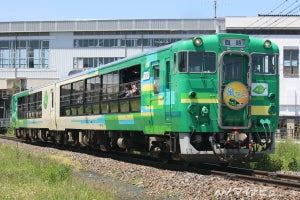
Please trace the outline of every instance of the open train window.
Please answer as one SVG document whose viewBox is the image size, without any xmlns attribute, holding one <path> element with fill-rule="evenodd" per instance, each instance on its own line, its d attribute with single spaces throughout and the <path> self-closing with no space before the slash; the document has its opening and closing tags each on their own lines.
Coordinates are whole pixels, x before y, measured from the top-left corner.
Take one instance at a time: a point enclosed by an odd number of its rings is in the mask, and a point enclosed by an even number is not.
<svg viewBox="0 0 300 200">
<path fill-rule="evenodd" d="M 118 100 L 119 106 L 119 112 L 125 113 L 128 112 L 136 112 L 140 111 L 140 105 L 141 85 L 141 81 L 140 83 L 141 75 L 141 66 L 142 65 L 139 64 L 120 70 L 120 79 Z M 110 110 L 111 113 L 114 110 Z"/>
<path fill-rule="evenodd" d="M 124 98 L 131 97 L 140 96 L 141 90 L 140 84 L 141 72 L 141 65 L 134 65 L 134 66 L 120 70 L 120 83 L 119 88 L 120 86 L 119 94 L 119 98 Z"/>
</svg>

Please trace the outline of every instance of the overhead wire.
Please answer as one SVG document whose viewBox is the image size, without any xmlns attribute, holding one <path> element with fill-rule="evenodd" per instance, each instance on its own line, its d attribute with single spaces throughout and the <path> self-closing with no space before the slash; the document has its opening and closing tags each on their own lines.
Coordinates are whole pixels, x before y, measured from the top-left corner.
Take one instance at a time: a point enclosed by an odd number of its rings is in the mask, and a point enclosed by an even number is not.
<svg viewBox="0 0 300 200">
<path fill-rule="evenodd" d="M 281 3 L 267 14 L 268 15 L 272 14 L 273 12 L 281 7 L 287 2 L 290 0 L 285 0 Z M 260 18 L 248 25 L 248 27 L 250 27 L 254 25 L 254 24 L 259 22 L 259 21 L 263 20 L 264 16 Z"/>
<path fill-rule="evenodd" d="M 272 15 L 273 16 L 283 15 L 287 15 L 282 13 L 284 13 L 284 12 L 292 6 L 295 5 L 293 4 L 299 1 L 297 0 L 293 2 L 286 7 L 277 14 Z M 271 24 L 275 23 L 278 19 L 275 19 L 275 22 L 274 21 L 272 22 L 268 21 L 271 19 L 267 19 L 266 21 L 258 26 L 256 27 L 265 27 L 269 25 L 267 24 Z M 268 15 L 259 15 L 264 17 L 264 18 L 268 17 L 272 16 L 271 15 L 267 14 Z M 288 0 L 285 1 L 288 2 Z"/>
<path fill-rule="evenodd" d="M 274 21 L 267 24 L 266 26 L 269 27 L 273 26 L 273 27 L 289 19 L 291 15 L 292 16 L 295 15 L 300 9 L 300 3 L 298 4 L 296 4 L 295 7 L 294 7 L 285 14 L 283 15 L 274 15 L 278 17 L 277 19 L 274 19 Z M 298 2 L 298 0 L 295 1 Z"/>
<path fill-rule="evenodd" d="M 271 11 L 267 14 L 263 15 L 257 15 L 260 17 L 254 22 L 253 22 L 246 27 L 249 27 L 256 28 L 256 31 L 252 30 L 255 32 L 253 33 L 257 33 L 257 30 L 262 30 L 267 27 L 273 27 L 291 18 L 289 17 L 292 16 L 297 15 L 300 9 L 300 4 L 298 4 L 299 0 L 292 1 L 286 0 L 285 0 L 276 7 Z M 281 7 L 282 9 L 278 13 L 280 14 L 275 14 L 275 11 L 280 9 Z M 297 19 L 289 23 L 290 24 L 297 20 Z M 286 4 L 287 2 L 291 2 L 290 4 Z M 274 17 L 272 18 L 269 17 Z"/>
<path fill-rule="evenodd" d="M 282 10 L 279 14 L 281 14 L 292 6 L 295 5 L 293 4 L 299 1 L 297 0 L 296 1 L 291 3 L 289 6 Z"/>
</svg>

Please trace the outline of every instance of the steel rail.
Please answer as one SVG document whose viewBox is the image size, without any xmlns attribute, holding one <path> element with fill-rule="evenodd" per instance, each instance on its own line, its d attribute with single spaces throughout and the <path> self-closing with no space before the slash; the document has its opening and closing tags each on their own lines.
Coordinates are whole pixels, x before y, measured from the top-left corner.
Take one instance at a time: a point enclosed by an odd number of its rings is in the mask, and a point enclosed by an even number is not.
<svg viewBox="0 0 300 200">
<path fill-rule="evenodd" d="M 211 170 L 211 174 L 223 176 L 227 177 L 254 181 L 265 183 L 274 184 L 272 185 L 291 187 L 295 188 L 300 189 L 300 176 L 281 174 L 271 172 L 256 170 L 233 168 L 237 171 L 233 173 L 232 168 L 229 173 L 226 168 L 223 170 L 219 170 L 221 169 L 215 170 Z M 251 173 L 248 172 L 253 172 Z"/>
</svg>

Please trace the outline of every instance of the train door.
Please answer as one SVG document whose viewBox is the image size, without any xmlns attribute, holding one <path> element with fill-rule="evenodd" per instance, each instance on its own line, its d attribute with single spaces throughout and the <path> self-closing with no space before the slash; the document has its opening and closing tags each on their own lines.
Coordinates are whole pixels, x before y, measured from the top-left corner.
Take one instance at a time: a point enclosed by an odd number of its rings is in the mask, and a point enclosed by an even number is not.
<svg viewBox="0 0 300 200">
<path fill-rule="evenodd" d="M 220 56 L 219 63 L 220 67 L 219 76 L 219 105 L 218 122 L 220 127 L 226 129 L 235 129 L 233 128 L 244 129 L 249 128 L 251 124 L 250 121 L 251 109 L 249 104 L 251 101 L 250 89 L 251 83 L 251 58 L 248 54 L 241 52 L 236 53 L 231 51 L 232 52 L 225 52 Z"/>
<path fill-rule="evenodd" d="M 165 120 L 167 124 L 168 124 L 172 122 L 172 117 L 171 110 L 172 100 L 171 81 L 170 60 L 168 57 L 166 60 L 165 58 L 165 62 L 164 85 L 164 102 Z"/>
<path fill-rule="evenodd" d="M 55 121 L 55 112 L 54 97 L 54 89 L 53 87 L 50 91 L 50 114 L 51 124 L 51 128 L 52 126 L 54 130 L 56 128 L 55 125 L 56 124 Z"/>
<path fill-rule="evenodd" d="M 161 67 L 159 61 L 155 62 L 152 62 L 153 82 L 153 92 L 151 95 L 151 108 L 153 108 L 153 115 L 156 116 L 152 119 L 154 125 L 159 125 L 162 120 L 162 110 L 161 108 L 163 99 L 161 95 L 161 91 L 160 74 L 161 76 L 160 69 Z"/>
<path fill-rule="evenodd" d="M 143 94 L 142 99 L 141 114 L 144 116 L 149 116 L 149 123 L 151 132 L 158 133 L 162 131 L 161 127 L 171 123 L 171 109 L 172 101 L 171 97 L 173 93 L 171 91 L 170 64 L 170 60 L 168 57 L 167 59 L 151 61 L 145 66 L 145 71 L 143 72 L 142 87 Z"/>
</svg>

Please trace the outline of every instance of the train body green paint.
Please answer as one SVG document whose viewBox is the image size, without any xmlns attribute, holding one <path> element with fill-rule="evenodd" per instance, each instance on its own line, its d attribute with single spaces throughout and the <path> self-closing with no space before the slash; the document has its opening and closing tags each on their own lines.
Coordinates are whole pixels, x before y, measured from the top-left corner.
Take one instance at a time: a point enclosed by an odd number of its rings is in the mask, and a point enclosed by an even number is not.
<svg viewBox="0 0 300 200">
<path fill-rule="evenodd" d="M 116 148 L 120 150 L 143 151 L 161 155 L 170 155 L 189 161 L 203 162 L 217 160 L 223 162 L 239 162 L 259 159 L 264 154 L 274 152 L 274 133 L 277 128 L 279 109 L 279 102 L 278 47 L 269 41 L 241 34 L 217 34 L 215 35 L 205 35 L 180 41 L 140 55 L 118 61 L 35 90 L 24 92 L 14 95 L 12 103 L 12 119 L 17 135 L 45 140 L 49 137 L 58 142 L 65 140 L 70 143 L 74 141 L 84 145 L 99 145 L 105 150 Z M 121 97 L 120 93 L 129 87 L 131 95 L 127 97 L 128 92 Z"/>
</svg>

